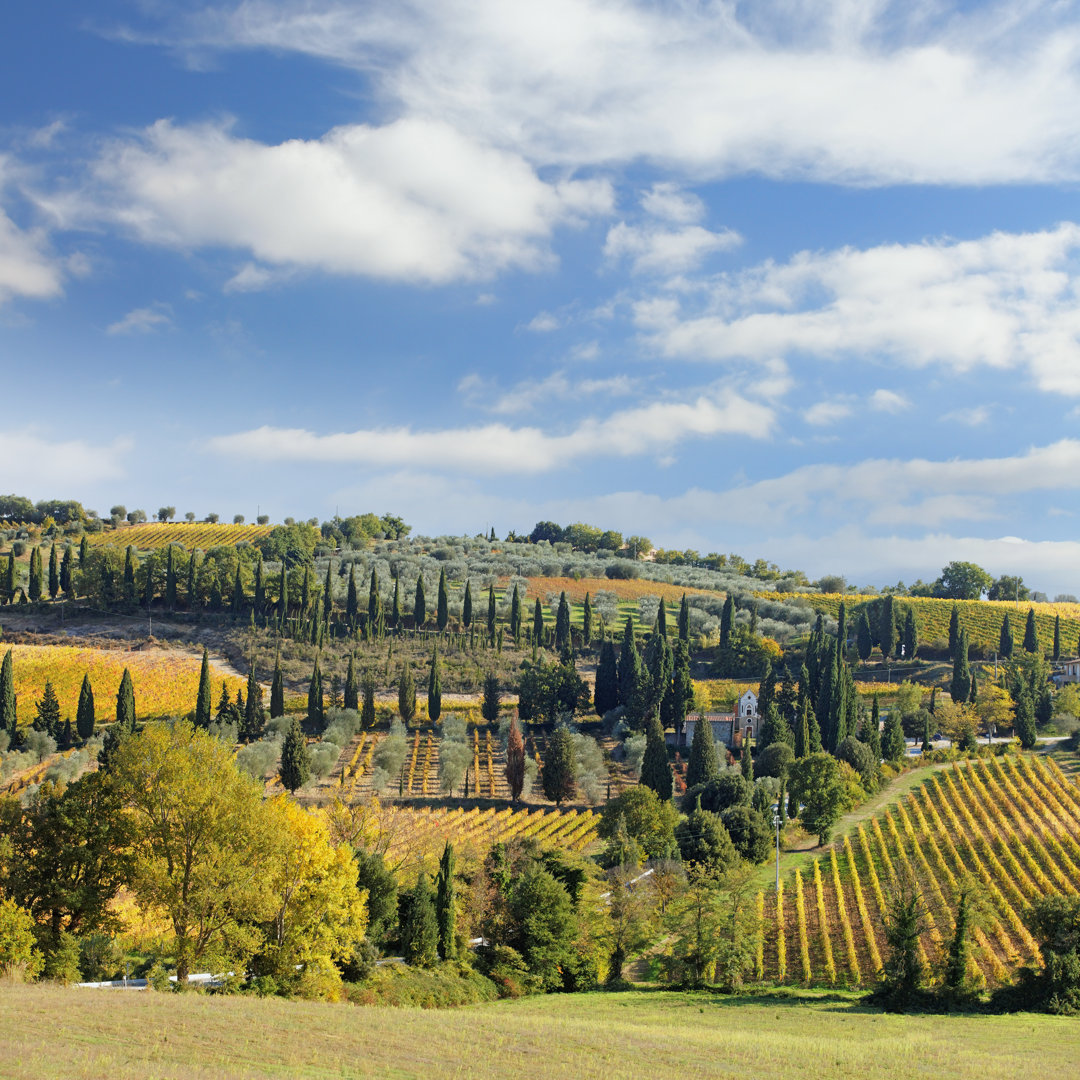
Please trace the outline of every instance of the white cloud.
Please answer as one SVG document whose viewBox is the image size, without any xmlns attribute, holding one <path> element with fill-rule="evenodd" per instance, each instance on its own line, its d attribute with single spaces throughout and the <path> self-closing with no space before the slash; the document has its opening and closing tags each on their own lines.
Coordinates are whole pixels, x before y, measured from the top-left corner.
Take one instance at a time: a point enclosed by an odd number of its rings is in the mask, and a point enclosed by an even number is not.
<svg viewBox="0 0 1080 1080">
<path fill-rule="evenodd" d="M 1080 94 L 1080 39 L 1073 5 L 991 3 L 983 5 L 779 1 L 752 4 L 659 4 L 629 0 L 553 0 L 541 6 L 525 0 L 379 0 L 359 5 L 333 0 L 247 0 L 174 18 L 155 36 L 185 48 L 242 47 L 297 51 L 354 67 L 373 77 L 382 96 L 408 114 L 451 122 L 458 130 L 514 147 L 535 162 L 575 165 L 648 159 L 705 178 L 744 173 L 858 183 L 983 183 L 1075 179 L 1080 173 L 1080 116 L 1072 105 Z"/>
<path fill-rule="evenodd" d="M 653 217 L 683 225 L 696 223 L 703 219 L 705 214 L 705 205 L 698 195 L 684 191 L 674 182 L 661 182 L 653 185 L 651 189 L 642 196 L 641 205 L 645 212 Z"/>
<path fill-rule="evenodd" d="M 631 259 L 633 272 L 668 274 L 694 269 L 710 254 L 738 246 L 742 241 L 741 235 L 731 230 L 713 232 L 695 224 L 673 229 L 654 224 L 630 225 L 620 221 L 608 231 L 604 247 L 604 256 L 613 262 L 625 257 Z"/>
<path fill-rule="evenodd" d="M 117 335 L 144 334 L 167 328 L 172 326 L 172 320 L 162 305 L 152 307 L 146 307 L 134 309 L 126 314 L 123 318 L 109 325 L 106 329 L 106 334 Z"/>
<path fill-rule="evenodd" d="M 544 402 L 552 400 L 579 400 L 584 397 L 601 394 L 613 397 L 629 395 L 638 385 L 636 380 L 624 374 L 605 378 L 572 379 L 563 371 L 557 371 L 542 380 L 525 380 L 499 396 L 488 406 L 488 410 L 496 414 L 512 416 L 531 411 Z"/>
<path fill-rule="evenodd" d="M 543 333 L 552 332 L 560 328 L 562 324 L 558 318 L 553 314 L 546 311 L 541 311 L 524 327 L 528 330 L 539 333 Z"/>
<path fill-rule="evenodd" d="M 983 366 L 1004 369 L 1025 367 L 1041 390 L 1080 395 L 1080 276 L 1076 262 L 1080 247 L 1080 224 L 1064 223 L 1052 230 L 1026 234 L 996 233 L 978 240 L 885 245 L 864 250 L 845 248 L 830 252 L 801 252 L 784 263 L 765 262 L 742 271 L 717 275 L 699 285 L 697 297 L 653 296 L 637 302 L 633 313 L 638 326 L 666 356 L 703 360 L 764 359 L 795 353 L 835 359 L 874 357 L 915 367 L 940 366 L 962 372 Z"/>
<path fill-rule="evenodd" d="M 494 148 L 437 120 L 404 118 L 380 127 L 357 125 L 338 127 L 317 140 L 293 140 L 274 146 L 234 136 L 226 125 L 179 126 L 159 120 L 138 139 L 117 141 L 95 162 L 95 189 L 73 197 L 39 196 L 39 203 L 68 225 L 105 218 L 119 222 L 145 241 L 180 247 L 222 246 L 248 252 L 262 265 L 244 269 L 230 284 L 232 288 L 259 287 L 266 267 L 306 269 L 414 282 L 442 283 L 462 279 L 483 279 L 510 267 L 534 270 L 552 263 L 549 241 L 554 228 L 611 210 L 611 186 L 605 180 L 542 180 L 518 154 Z"/>
<path fill-rule="evenodd" d="M 956 409 L 942 415 L 941 421 L 954 421 L 970 427 L 976 427 L 986 424 L 990 418 L 990 410 L 988 406 L 982 405 Z"/>
<path fill-rule="evenodd" d="M 263 461 L 328 462 L 431 469 L 486 474 L 536 474 L 571 465 L 591 456 L 629 457 L 660 453 L 689 438 L 725 434 L 762 438 L 770 434 L 774 420 L 772 409 L 723 389 L 686 402 L 658 402 L 613 413 L 604 419 L 588 418 L 566 435 L 551 435 L 535 427 L 512 427 L 500 423 L 466 428 L 417 431 L 404 427 L 373 429 L 322 435 L 305 430 L 265 427 L 210 439 L 208 448 L 217 453 Z"/>
<path fill-rule="evenodd" d="M 19 462 L 19 482 L 23 490 L 65 493 L 84 484 L 125 476 L 125 461 L 134 448 L 133 440 L 125 437 L 117 438 L 106 444 L 95 444 L 82 439 L 56 439 L 38 427 L 0 431 L 0 460 Z"/>
<path fill-rule="evenodd" d="M 852 415 L 852 409 L 849 403 L 839 400 L 825 400 L 812 405 L 803 412 L 803 418 L 806 423 L 816 426 L 826 426 L 834 424 Z"/>
<path fill-rule="evenodd" d="M 61 294 L 63 277 L 61 263 L 48 252 L 47 236 L 42 229 L 21 230 L 0 207 L 0 304 L 18 296 L 33 299 L 45 299 Z M 0 190 L 2 190 L 6 174 L 12 171 L 14 165 L 5 155 L 0 155 Z M 82 271 L 82 259 L 70 260 L 69 272 L 77 273 Z"/>
<path fill-rule="evenodd" d="M 886 389 L 880 388 L 870 396 L 870 406 L 872 410 L 896 414 L 911 408 L 911 402 L 907 396 L 901 393 Z"/>
</svg>

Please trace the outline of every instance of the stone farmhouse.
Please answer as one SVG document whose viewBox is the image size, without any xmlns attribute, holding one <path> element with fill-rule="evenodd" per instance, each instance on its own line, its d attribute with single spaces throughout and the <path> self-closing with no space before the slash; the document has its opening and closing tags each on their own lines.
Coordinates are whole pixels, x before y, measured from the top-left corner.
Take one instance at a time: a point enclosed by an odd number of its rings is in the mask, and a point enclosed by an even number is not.
<svg viewBox="0 0 1080 1080">
<path fill-rule="evenodd" d="M 757 695 L 748 689 L 737 699 L 735 712 L 722 714 L 716 713 L 705 714 L 703 719 L 711 725 L 714 741 L 722 744 L 730 750 L 740 750 L 745 739 L 753 739 L 758 720 L 757 707 Z M 703 717 L 688 715 L 683 726 L 683 741 L 679 748 L 688 747 L 692 741 L 696 725 Z"/>
</svg>

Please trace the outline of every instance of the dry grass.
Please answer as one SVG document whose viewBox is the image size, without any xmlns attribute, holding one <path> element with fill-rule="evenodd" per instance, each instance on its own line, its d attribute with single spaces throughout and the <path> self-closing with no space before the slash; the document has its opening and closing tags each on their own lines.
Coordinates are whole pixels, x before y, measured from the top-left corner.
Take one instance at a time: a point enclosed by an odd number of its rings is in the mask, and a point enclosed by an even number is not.
<svg viewBox="0 0 1080 1080">
<path fill-rule="evenodd" d="M 227 1077 L 318 1080 L 347 1077 L 499 1078 L 639 1080 L 664 1077 L 845 1078 L 903 1080 L 918 1077 L 1006 1080 L 1025 1075 L 1071 1076 L 1080 1051 L 1080 1027 L 1074 1020 L 1028 1015 L 1008 1017 L 897 1017 L 868 1012 L 844 996 L 795 999 L 761 997 L 737 999 L 676 993 L 629 993 L 559 996 L 435 1011 L 295 1003 L 287 1001 L 117 992 L 102 1001 L 102 992 L 34 986 L 0 988 L 0 1062 L 8 1080 L 69 1080 L 108 1077 L 112 1080 L 216 1080 Z"/>
<path fill-rule="evenodd" d="M 635 602 L 644 596 L 655 596 L 663 598 L 669 609 L 669 614 L 676 614 L 683 594 L 718 595 L 707 590 L 687 588 L 641 578 L 628 580 L 601 578 L 537 577 L 529 579 L 527 597 L 530 601 L 538 598 L 545 604 L 549 593 L 559 593 L 565 591 L 569 602 L 582 604 L 587 591 L 594 597 L 598 591 L 603 590 L 614 593 L 620 602 Z"/>
</svg>

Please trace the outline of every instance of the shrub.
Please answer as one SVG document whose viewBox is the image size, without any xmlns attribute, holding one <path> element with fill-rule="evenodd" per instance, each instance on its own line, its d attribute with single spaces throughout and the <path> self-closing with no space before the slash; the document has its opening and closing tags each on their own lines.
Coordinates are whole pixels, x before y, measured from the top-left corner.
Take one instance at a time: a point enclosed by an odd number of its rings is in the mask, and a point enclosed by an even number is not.
<svg viewBox="0 0 1080 1080">
<path fill-rule="evenodd" d="M 619 558 L 606 565 L 604 571 L 606 578 L 613 580 L 625 580 L 638 579 L 641 573 L 638 564 Z"/>
<path fill-rule="evenodd" d="M 771 744 L 762 751 L 754 761 L 754 768 L 755 776 L 782 778 L 786 773 L 789 766 L 795 759 L 793 750 L 787 743 L 778 742 Z"/>
<path fill-rule="evenodd" d="M 0 899 L 0 972 L 6 977 L 17 981 L 25 977 L 34 978 L 42 968 L 42 957 L 36 946 L 33 919 L 30 913 L 10 899 Z"/>
<path fill-rule="evenodd" d="M 699 797 L 701 802 L 701 809 L 718 813 L 732 806 L 743 804 L 749 805 L 752 794 L 752 785 L 736 770 L 728 770 L 715 779 L 696 785 L 688 789 L 683 799 L 683 808 L 685 812 L 691 812 L 696 808 Z"/>
</svg>

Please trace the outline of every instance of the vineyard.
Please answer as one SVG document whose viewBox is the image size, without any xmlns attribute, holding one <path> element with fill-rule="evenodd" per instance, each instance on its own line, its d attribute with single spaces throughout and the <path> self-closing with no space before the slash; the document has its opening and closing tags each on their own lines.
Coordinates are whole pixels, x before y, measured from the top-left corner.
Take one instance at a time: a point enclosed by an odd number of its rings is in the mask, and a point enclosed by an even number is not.
<svg viewBox="0 0 1080 1080">
<path fill-rule="evenodd" d="M 141 720 L 183 715 L 195 708 L 201 663 L 196 657 L 151 651 L 131 651 L 55 646 L 14 645 L 12 649 L 14 679 L 20 724 L 29 724 L 34 719 L 34 705 L 42 697 L 46 680 L 51 681 L 60 705 L 61 717 L 74 719 L 83 676 L 88 673 L 94 692 L 97 721 L 108 721 L 115 718 L 116 695 L 125 667 L 130 671 L 134 687 L 137 717 Z M 229 686 L 231 696 L 246 685 L 246 680 L 231 676 L 223 679 Z M 214 682 L 215 702 L 222 680 L 219 675 Z"/>
<path fill-rule="evenodd" d="M 860 825 L 814 864 L 805 876 L 798 870 L 779 892 L 764 894 L 762 969 L 765 978 L 781 982 L 857 986 L 873 982 L 885 949 L 882 922 L 891 881 L 899 877 L 917 881 L 926 909 L 919 954 L 932 971 L 939 968 L 953 932 L 960 884 L 973 881 L 986 899 L 986 915 L 977 929 L 969 973 L 978 985 L 993 986 L 1009 981 L 1019 965 L 1041 962 L 1037 946 L 1021 919 L 1027 903 L 1051 893 L 1080 892 L 1080 788 L 1066 778 L 1051 759 L 1012 756 L 981 761 L 939 772 L 881 816 Z"/>
<path fill-rule="evenodd" d="M 1060 617 L 1062 655 L 1076 655 L 1080 638 L 1080 603 L 1039 603 L 979 600 L 975 601 L 957 601 L 961 628 L 966 629 L 972 646 L 987 655 L 998 650 L 1002 621 L 1008 612 L 1017 650 L 1021 646 L 1028 609 L 1034 608 L 1038 640 L 1044 652 L 1049 652 L 1053 644 L 1055 618 Z M 948 642 L 953 600 L 918 597 L 897 597 L 897 603 L 910 606 L 914 612 L 919 639 L 924 644 Z M 845 602 L 849 627 L 854 626 L 854 617 L 861 606 L 878 597 L 863 595 L 780 593 L 761 593 L 771 599 L 779 601 L 798 597 L 807 600 L 818 610 L 835 618 L 841 602 Z"/>
<path fill-rule="evenodd" d="M 189 550 L 205 550 L 219 546 L 234 545 L 241 542 L 252 542 L 268 536 L 273 526 L 223 523 L 149 522 L 96 533 L 87 533 L 87 539 L 91 546 L 102 545 L 133 546 L 142 551 L 166 547 L 171 544 L 178 544 Z"/>
</svg>

